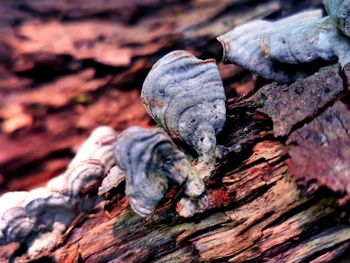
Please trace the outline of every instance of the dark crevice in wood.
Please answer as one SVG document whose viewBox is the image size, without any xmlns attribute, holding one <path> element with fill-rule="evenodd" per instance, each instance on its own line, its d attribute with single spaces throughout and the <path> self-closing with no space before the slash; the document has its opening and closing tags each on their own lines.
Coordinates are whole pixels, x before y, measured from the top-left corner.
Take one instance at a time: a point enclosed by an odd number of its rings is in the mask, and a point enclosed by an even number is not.
<svg viewBox="0 0 350 263">
<path fill-rule="evenodd" d="M 309 123 L 313 121 L 313 120 L 321 115 L 330 107 L 335 103 L 343 98 L 348 95 L 348 91 L 344 91 L 340 96 L 328 102 L 322 107 L 318 109 L 316 113 L 312 116 L 306 118 L 301 122 L 294 125 L 292 129 L 286 137 L 281 137 L 281 141 L 282 141 L 285 143 L 288 138 L 288 135 L 289 135 L 295 131 L 299 130 L 300 128 Z"/>
<path fill-rule="evenodd" d="M 319 202 L 320 198 L 327 196 L 330 198 L 333 198 L 334 202 L 334 206 L 336 200 L 333 193 L 332 193 L 326 189 L 321 189 L 323 190 L 320 190 L 308 200 L 307 200 L 294 208 L 291 209 L 285 213 L 280 215 L 280 216 L 271 222 L 262 229 L 267 229 L 276 226 L 287 220 L 287 219 L 292 217 L 301 212 L 304 211 L 313 206 Z"/>
</svg>

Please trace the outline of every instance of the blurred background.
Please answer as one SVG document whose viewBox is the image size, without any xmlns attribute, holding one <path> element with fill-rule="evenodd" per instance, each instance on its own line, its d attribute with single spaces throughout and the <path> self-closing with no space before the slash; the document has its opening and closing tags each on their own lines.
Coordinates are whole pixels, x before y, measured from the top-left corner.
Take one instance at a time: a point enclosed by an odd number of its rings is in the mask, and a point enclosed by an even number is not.
<svg viewBox="0 0 350 263">
<path fill-rule="evenodd" d="M 228 98 L 232 100 L 250 93 L 265 82 L 234 65 L 221 65 L 222 49 L 216 37 L 238 25 L 257 18 L 275 19 L 303 10 L 321 7 L 321 0 L 195 0 L 191 1 L 169 0 L 1 0 L 0 5 L 0 192 L 31 189 L 64 171 L 67 164 L 79 146 L 94 128 L 100 125 L 108 125 L 120 131 L 132 125 L 150 126 L 154 125 L 139 102 L 139 93 L 144 79 L 151 67 L 160 57 L 175 49 L 185 49 L 202 58 L 215 58 L 219 65 Z"/>
</svg>

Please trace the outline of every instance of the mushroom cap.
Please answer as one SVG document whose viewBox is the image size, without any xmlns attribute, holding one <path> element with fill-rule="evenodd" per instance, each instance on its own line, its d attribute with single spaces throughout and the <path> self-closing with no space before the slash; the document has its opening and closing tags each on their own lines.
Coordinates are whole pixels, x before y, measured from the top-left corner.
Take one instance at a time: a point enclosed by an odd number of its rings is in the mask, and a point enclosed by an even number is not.
<svg viewBox="0 0 350 263">
<path fill-rule="evenodd" d="M 215 148 L 216 142 L 215 136 L 222 130 L 226 119 L 225 97 L 225 93 L 221 77 L 214 59 L 203 60 L 199 59 L 185 51 L 178 50 L 170 53 L 160 59 L 152 68 L 144 82 L 141 93 L 141 100 L 146 110 L 159 125 L 166 130 L 170 137 L 180 139 L 196 150 L 199 155 L 206 154 L 205 146 L 200 141 L 202 137 L 207 138 L 210 143 L 210 148 Z"/>
</svg>

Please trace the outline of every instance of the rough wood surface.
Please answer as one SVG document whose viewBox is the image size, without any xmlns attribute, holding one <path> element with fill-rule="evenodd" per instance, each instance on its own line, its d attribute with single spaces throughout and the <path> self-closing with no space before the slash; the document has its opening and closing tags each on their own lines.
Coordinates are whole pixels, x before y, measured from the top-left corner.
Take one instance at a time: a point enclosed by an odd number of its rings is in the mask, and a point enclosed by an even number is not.
<svg viewBox="0 0 350 263">
<path fill-rule="evenodd" d="M 155 214 L 145 219 L 138 217 L 128 206 L 121 186 L 111 196 L 108 204 L 104 209 L 85 217 L 67 233 L 62 245 L 43 259 L 61 262 L 75 262 L 80 260 L 88 262 L 195 262 L 199 261 L 240 262 L 252 261 L 257 262 L 319 262 L 323 259 L 341 261 L 350 239 L 350 226 L 348 222 L 349 215 L 346 209 L 337 204 L 337 195 L 325 190 L 304 195 L 291 177 L 287 163 L 289 160 L 286 147 L 272 136 L 271 123 L 267 118 L 248 113 L 251 109 L 242 107 L 242 103 L 228 105 L 231 117 L 222 140 L 227 145 L 242 145 L 242 153 L 230 153 L 222 163 L 218 163 L 218 172 L 208 185 L 210 200 L 210 209 L 190 219 L 182 219 L 176 215 L 175 208 L 178 197 L 173 188 Z"/>
<path fill-rule="evenodd" d="M 176 212 L 176 204 L 180 197 L 175 186 L 171 189 L 155 214 L 143 219 L 132 212 L 124 195 L 123 185 L 113 190 L 105 202 L 89 215 L 82 215 L 72 224 L 58 247 L 39 256 L 39 262 L 196 262 L 200 261 L 225 262 L 349 262 L 350 229 L 348 206 L 340 206 L 348 189 L 344 165 L 330 176 L 328 169 L 336 164 L 348 164 L 349 90 L 348 71 L 341 71 L 338 65 L 329 66 L 306 80 L 287 86 L 272 84 L 262 87 L 264 81 L 233 65 L 225 66 L 219 63 L 228 98 L 228 121 L 218 143 L 234 148 L 218 163 L 215 176 L 207 183 L 210 205 L 207 210 L 189 219 L 180 218 Z M 220 62 L 222 51 L 215 37 L 237 25 L 261 17 L 277 18 L 306 8 L 321 6 L 318 0 L 288 1 L 267 0 L 261 1 L 147 1 L 66 1 L 24 1 L 4 1 L 0 29 L 0 58 L 5 62 L 0 65 L 0 119 L 1 123 L 0 144 L 0 183 L 2 191 L 27 189 L 38 185 L 63 171 L 77 147 L 93 128 L 102 124 L 110 125 L 120 131 L 133 124 L 144 126 L 154 125 L 144 111 L 139 101 L 139 91 L 145 75 L 155 61 L 170 50 L 184 48 L 203 58 L 214 57 Z M 26 261 L 22 248 L 14 243 L 0 249 L 0 260 Z M 315 136 L 304 135 L 323 134 L 329 143 L 325 149 Z M 304 101 L 304 106 L 296 109 L 293 101 Z M 330 129 L 338 127 L 337 137 L 333 138 Z M 321 171 L 324 175 L 320 181 L 314 180 Z M 320 152 L 327 162 L 317 156 Z M 328 119 L 329 112 L 336 117 Z"/>
</svg>

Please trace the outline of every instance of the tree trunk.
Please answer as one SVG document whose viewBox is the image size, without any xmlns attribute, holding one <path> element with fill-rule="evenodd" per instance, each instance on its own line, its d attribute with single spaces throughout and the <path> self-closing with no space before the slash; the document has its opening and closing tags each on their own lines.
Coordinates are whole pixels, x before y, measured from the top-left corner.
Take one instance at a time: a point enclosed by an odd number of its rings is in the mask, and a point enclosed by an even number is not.
<svg viewBox="0 0 350 263">
<path fill-rule="evenodd" d="M 346 262 L 350 259 L 349 250 L 350 231 L 348 207 L 339 205 L 348 199 L 341 194 L 348 192 L 344 173 L 337 171 L 327 174 L 335 164 L 347 165 L 350 161 L 348 156 L 349 102 L 348 71 L 339 69 L 337 64 L 322 69 L 315 75 L 290 85 L 281 86 L 267 83 L 236 66 L 219 64 L 227 95 L 228 120 L 218 142 L 230 151 L 217 163 L 215 175 L 207 182 L 210 207 L 187 220 L 176 214 L 176 204 L 180 197 L 177 187 L 173 186 L 155 213 L 145 219 L 138 216 L 130 209 L 122 186 L 112 190 L 103 204 L 89 215 L 81 215 L 67 231 L 60 245 L 31 260 L 66 262 L 192 262 L 202 261 L 225 262 Z M 63 171 L 77 146 L 95 126 L 103 124 L 109 125 L 120 131 L 131 125 L 154 126 L 139 102 L 139 91 L 147 71 L 163 54 L 175 49 L 185 49 L 200 57 L 221 59 L 222 49 L 215 37 L 242 23 L 258 18 L 278 18 L 311 7 L 321 7 L 321 1 L 279 1 L 275 0 L 255 1 L 196 1 L 183 3 L 179 1 L 117 1 L 98 4 L 94 1 L 34 1 L 5 2 L 2 8 L 7 11 L 0 26 L 0 55 L 6 63 L 0 66 L 3 81 L 0 85 L 0 117 L 2 121 L 0 164 L 2 179 L 2 191 L 30 189 Z M 2 259 L 26 260 L 22 248 L 16 250 L 17 246 L 10 245 L 0 249 Z M 329 142 L 329 148 L 320 147 L 317 135 L 321 135 Z M 300 108 L 296 109 L 292 101 L 301 101 Z"/>
</svg>

